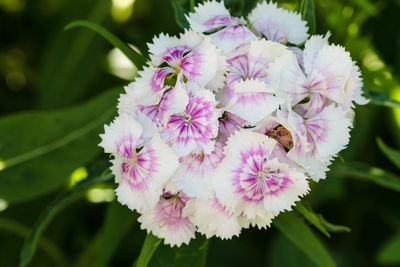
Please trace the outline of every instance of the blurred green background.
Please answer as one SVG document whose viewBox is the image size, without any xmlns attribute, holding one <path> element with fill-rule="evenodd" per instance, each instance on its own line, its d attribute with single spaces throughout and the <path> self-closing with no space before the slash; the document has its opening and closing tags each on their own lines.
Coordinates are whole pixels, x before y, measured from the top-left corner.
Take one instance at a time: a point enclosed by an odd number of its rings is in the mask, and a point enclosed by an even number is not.
<svg viewBox="0 0 400 267">
<path fill-rule="evenodd" d="M 102 25 L 123 40 L 135 46 L 145 53 L 147 43 L 160 32 L 176 34 L 181 31 L 175 21 L 173 6 L 168 0 L 34 0 L 0 0 L 0 147 L 0 266 L 18 266 L 20 251 L 24 240 L 46 206 L 56 197 L 87 176 L 100 173 L 108 167 L 107 158 L 97 146 L 104 122 L 109 122 L 114 115 L 117 96 L 123 86 L 134 78 L 137 69 L 119 51 L 93 32 L 79 27 L 64 32 L 64 26 L 75 19 L 85 19 Z M 400 109 L 368 104 L 357 109 L 350 145 L 336 161 L 326 180 L 312 184 L 312 192 L 307 198 L 314 211 L 322 214 L 330 222 L 351 227 L 351 232 L 332 233 L 329 239 L 313 228 L 339 266 L 400 266 L 400 253 L 399 170 L 379 149 L 375 138 L 380 137 L 387 145 L 400 150 Z M 45 231 L 38 244 L 38 248 L 29 266 L 130 266 L 139 253 L 145 236 L 136 221 L 136 215 L 114 201 L 113 191 L 109 184 L 91 188 L 80 194 L 57 215 Z M 332 32 L 331 42 L 345 46 L 362 70 L 365 86 L 371 91 L 384 93 L 400 102 L 400 0 L 316 0 L 317 34 Z M 272 226 L 269 230 L 252 229 L 243 231 L 240 237 L 227 241 L 212 238 L 207 257 L 207 266 L 314 266 L 311 261 Z M 292 9 L 298 8 L 298 0 L 277 1 L 282 6 Z M 226 1 L 235 13 L 235 0 Z M 38 149 L 48 144 L 52 144 L 45 151 Z"/>
</svg>

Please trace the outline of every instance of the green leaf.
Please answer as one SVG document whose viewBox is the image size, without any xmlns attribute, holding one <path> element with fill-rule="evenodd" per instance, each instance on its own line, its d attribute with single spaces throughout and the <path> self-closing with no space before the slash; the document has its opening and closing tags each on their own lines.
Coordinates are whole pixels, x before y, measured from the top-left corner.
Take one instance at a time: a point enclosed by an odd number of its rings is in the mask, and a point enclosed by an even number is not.
<svg viewBox="0 0 400 267">
<path fill-rule="evenodd" d="M 38 242 L 38 247 L 42 249 L 50 258 L 52 258 L 56 266 L 64 267 L 62 266 L 68 266 L 67 261 L 61 250 L 52 242 L 43 236 Z M 0 217 L 0 229 L 14 234 L 24 239 L 28 237 L 30 233 L 30 229 L 24 225 L 18 222 L 4 217 Z"/>
<path fill-rule="evenodd" d="M 129 60 L 139 68 L 145 63 L 145 59 L 140 53 L 136 51 L 116 37 L 116 36 L 101 26 L 91 22 L 83 20 L 78 20 L 72 22 L 65 27 L 65 31 L 66 30 L 79 26 L 88 28 L 98 33 L 108 41 L 114 46 L 120 50 Z"/>
<path fill-rule="evenodd" d="M 148 233 L 146 237 L 142 248 L 138 258 L 137 259 L 133 266 L 140 267 L 146 267 L 148 264 L 154 253 L 160 244 L 162 240 L 157 237 L 156 237 L 150 233 Z"/>
<path fill-rule="evenodd" d="M 87 178 L 76 184 L 73 188 L 57 198 L 52 202 L 46 208 L 39 218 L 35 224 L 31 233 L 24 243 L 20 256 L 20 264 L 24 266 L 28 264 L 34 254 L 38 240 L 43 232 L 47 226 L 56 215 L 71 201 L 80 193 L 84 191 L 92 186 L 96 184 L 110 182 L 113 178 L 112 174 L 108 173 L 103 176 L 99 176 Z"/>
<path fill-rule="evenodd" d="M 186 13 L 187 15 L 190 11 L 191 7 L 191 1 L 187 0 L 171 0 L 171 1 L 175 16 L 175 19 L 179 27 L 180 27 L 183 29 L 189 28 L 189 24 L 185 16 Z"/>
<path fill-rule="evenodd" d="M 375 183 L 386 188 L 391 189 L 396 191 L 400 191 L 400 177 L 397 176 L 385 170 L 367 165 L 362 163 L 351 163 L 346 164 L 342 164 L 338 165 L 336 170 L 343 176 L 346 177 L 355 178 L 374 182 Z"/>
<path fill-rule="evenodd" d="M 400 108 L 400 102 L 394 100 L 389 97 L 388 95 L 384 94 L 385 93 L 371 91 L 364 87 L 363 90 L 365 93 L 366 97 L 370 99 L 372 103 L 376 105 L 383 106 L 391 108 Z"/>
<path fill-rule="evenodd" d="M 381 264 L 392 265 L 396 265 L 400 264 L 400 231 L 398 231 L 395 235 L 385 242 L 383 246 L 378 253 L 377 258 L 378 263 Z"/>
<path fill-rule="evenodd" d="M 25 201 L 54 190 L 67 182 L 69 175 L 76 169 L 85 165 L 102 151 L 98 145 L 100 141 L 99 134 L 103 131 L 104 123 L 108 123 L 115 116 L 117 97 L 120 90 L 111 90 L 82 105 L 68 109 L 53 111 L 34 111 L 15 114 L 0 119 L 0 198 L 10 203 Z"/>
<path fill-rule="evenodd" d="M 300 5 L 300 9 L 299 11 L 301 15 L 303 20 L 307 21 L 307 24 L 309 28 L 309 34 L 311 34 L 311 35 L 316 33 L 316 24 L 315 9 L 315 5 L 313 0 L 302 0 Z"/>
<path fill-rule="evenodd" d="M 122 205 L 118 202 L 114 202 L 109 205 L 106 213 L 104 222 L 102 227 L 97 237 L 96 251 L 94 256 L 92 257 L 92 261 L 87 263 L 85 266 L 104 267 L 109 266 L 109 262 L 117 249 L 120 242 L 125 235 L 128 230 L 133 227 L 134 223 L 136 223 L 137 215 L 130 210 L 125 206 Z"/>
<path fill-rule="evenodd" d="M 296 209 L 311 223 L 316 227 L 323 233 L 328 237 L 330 237 L 330 235 L 323 225 L 321 223 L 319 219 L 318 215 L 313 212 L 310 207 L 306 208 L 301 202 L 298 202 L 296 205 Z"/>
<path fill-rule="evenodd" d="M 174 267 L 181 266 L 200 267 L 204 267 L 206 264 L 207 253 L 209 242 L 209 240 L 204 237 L 198 236 L 190 241 L 189 245 L 184 244 L 179 247 L 174 247 L 172 248 L 168 245 L 160 245 L 156 252 L 155 252 L 148 265 L 148 266 L 153 267 Z"/>
<path fill-rule="evenodd" d="M 336 225 L 329 222 L 325 220 L 325 218 L 320 214 L 316 215 L 318 216 L 320 222 L 327 231 L 332 232 L 351 232 L 351 230 L 349 227 L 340 225 Z"/>
<path fill-rule="evenodd" d="M 399 168 L 400 168 L 400 151 L 394 149 L 388 146 L 383 142 L 381 138 L 377 138 L 377 143 L 380 149 L 385 155 L 388 158 Z"/>
<path fill-rule="evenodd" d="M 282 234 L 305 254 L 310 260 L 314 262 L 317 266 L 326 267 L 336 266 L 336 265 L 331 256 L 323 245 L 306 224 L 297 216 L 292 212 L 286 212 L 279 215 L 273 222 L 274 224 Z"/>
<path fill-rule="evenodd" d="M 83 29 L 75 32 L 65 32 L 60 29 L 69 21 L 64 21 L 64 17 L 54 21 L 59 29 L 50 39 L 49 46 L 44 48 L 44 59 L 39 72 L 39 94 L 37 100 L 37 106 L 42 109 L 57 109 L 70 106 L 85 98 L 89 95 L 98 92 L 99 88 L 93 88 L 93 86 L 88 86 L 96 77 L 99 73 L 101 61 L 105 52 L 105 41 L 96 37 L 95 33 L 89 32 Z M 70 14 L 77 17 L 83 17 L 95 23 L 105 23 L 110 15 L 110 1 L 87 0 L 78 2 L 65 2 L 64 6 L 66 14 Z"/>
</svg>

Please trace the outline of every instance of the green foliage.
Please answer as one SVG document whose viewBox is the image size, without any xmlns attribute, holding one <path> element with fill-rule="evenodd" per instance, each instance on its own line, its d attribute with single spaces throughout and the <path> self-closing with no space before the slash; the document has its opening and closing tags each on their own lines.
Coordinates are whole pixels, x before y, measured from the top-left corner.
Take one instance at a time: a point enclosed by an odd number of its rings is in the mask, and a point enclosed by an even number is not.
<svg viewBox="0 0 400 267">
<path fill-rule="evenodd" d="M 88 163 L 102 151 L 98 146 L 100 140 L 98 136 L 101 132 L 104 124 L 110 121 L 115 114 L 116 106 L 116 100 L 119 90 L 111 90 L 82 105 L 64 110 L 45 112 L 41 111 L 21 113 L 0 118 L 0 155 L 1 159 L 0 184 L 0 197 L 10 203 L 25 201 L 49 192 L 65 184 L 69 176 L 75 169 Z"/>
<path fill-rule="evenodd" d="M 6 1 L 0 4 L 0 24 L 13 27 L 0 27 L 2 42 L 0 46 L 0 155 L 0 266 L 17 266 L 22 238 L 27 239 L 22 252 L 22 263 L 32 266 L 129 266 L 138 254 L 138 266 L 206 266 L 229 266 L 250 262 L 258 265 L 277 266 L 335 266 L 331 253 L 340 266 L 370 266 L 376 264 L 399 264 L 400 224 L 397 201 L 400 184 L 398 173 L 400 154 L 400 97 L 399 93 L 400 53 L 396 46 L 400 32 L 394 28 L 400 9 L 399 1 L 345 0 L 334 1 L 290 0 L 278 1 L 280 6 L 299 10 L 309 27 L 309 33 L 315 33 L 317 23 L 319 33 L 332 32 L 331 42 L 343 45 L 360 67 L 365 86 L 363 91 L 373 105 L 357 107 L 354 127 L 349 147 L 341 154 L 345 160 L 335 162 L 326 180 L 311 184 L 312 190 L 308 200 L 314 209 L 322 212 L 328 218 L 351 226 L 353 232 L 336 237 L 335 232 L 350 232 L 348 227 L 330 223 L 303 201 L 296 208 L 306 221 L 299 218 L 295 212 L 282 214 L 273 223 L 282 234 L 271 229 L 263 230 L 254 229 L 244 230 L 240 237 L 232 240 L 212 240 L 210 252 L 207 239 L 198 237 L 180 248 L 167 246 L 154 237 L 148 236 L 141 252 L 144 231 L 135 226 L 137 215 L 117 202 L 105 204 L 90 203 L 80 196 L 94 183 L 112 178 L 109 174 L 98 177 L 109 165 L 93 165 L 100 158 L 109 161 L 98 146 L 103 125 L 112 119 L 120 90 L 105 91 L 109 88 L 120 88 L 127 83 L 107 74 L 105 57 L 111 46 L 116 46 L 139 68 L 144 62 L 144 58 L 115 36 L 143 49 L 154 35 L 162 31 L 173 34 L 188 26 L 184 14 L 192 10 L 201 0 L 136 0 L 129 21 L 114 20 L 118 6 L 112 1 L 94 1 L 42 0 L 38 2 L 21 1 L 20 11 Z M 259 0 L 224 0 L 232 15 L 245 17 Z M 88 177 L 51 202 L 55 194 L 66 190 L 72 172 L 83 166 L 94 166 Z M 309 227 L 308 222 L 332 239 L 324 239 L 329 247 L 329 252 Z M 65 25 L 72 21 L 69 27 L 81 26 L 91 29 L 62 30 Z M 178 25 L 170 23 L 174 12 Z M 80 200 L 64 209 L 74 199 Z M 29 262 L 37 246 L 37 252 Z"/>
<path fill-rule="evenodd" d="M 69 106 L 75 103 L 88 93 L 90 88 L 88 85 L 94 77 L 99 68 L 100 59 L 103 53 L 105 43 L 103 40 L 95 38 L 95 34 L 82 30 L 71 33 L 66 33 L 61 30 L 65 24 L 59 26 L 52 39 L 50 44 L 45 44 L 46 53 L 44 55 L 44 62 L 40 65 L 41 69 L 41 74 L 39 78 L 39 95 L 37 99 L 37 105 L 42 109 L 56 109 Z M 81 14 L 83 10 L 87 12 L 84 16 L 92 22 L 101 24 L 107 21 L 109 15 L 110 5 L 108 1 L 102 1 L 90 0 L 79 4 L 71 2 L 63 8 L 68 12 Z M 89 7 L 85 6 L 89 3 Z"/>
<path fill-rule="evenodd" d="M 209 244 L 209 240 L 198 235 L 195 237 L 197 238 L 190 241 L 189 245 L 183 244 L 180 248 L 176 247 L 176 246 L 172 248 L 168 245 L 161 244 L 155 252 L 148 265 L 150 267 L 182 267 L 186 266 L 197 267 L 202 267 L 206 266 L 207 251 Z"/>
<path fill-rule="evenodd" d="M 400 191 L 400 177 L 397 176 L 383 169 L 374 167 L 361 163 L 349 163 L 347 164 L 343 164 L 338 166 L 338 170 L 340 174 L 346 177 L 362 179 L 362 180 L 371 181 L 379 185 L 395 191 Z"/>
<path fill-rule="evenodd" d="M 391 160 L 393 164 L 395 164 L 400 170 L 400 151 L 394 149 L 388 146 L 383 142 L 381 138 L 377 138 L 377 143 L 380 149 L 385 155 L 385 156 Z"/>
<path fill-rule="evenodd" d="M 143 246 L 138 258 L 134 264 L 133 266 L 140 267 L 146 267 L 148 264 L 154 253 L 155 252 L 162 241 L 162 240 L 150 233 L 146 235 L 146 238 L 143 244 Z"/>
<path fill-rule="evenodd" d="M 34 226 L 31 233 L 26 240 L 23 247 L 21 251 L 20 260 L 21 265 L 24 266 L 28 264 L 35 252 L 38 240 L 43 232 L 47 226 L 51 221 L 61 210 L 66 205 L 76 196 L 83 191 L 96 184 L 112 181 L 114 175 L 108 174 L 104 174 L 106 175 L 87 178 L 83 180 L 76 185 L 70 190 L 64 194 L 57 198 L 51 203 L 47 207 L 42 214 Z"/>
<path fill-rule="evenodd" d="M 396 234 L 387 241 L 386 241 L 381 249 L 378 253 L 377 258 L 378 263 L 381 264 L 392 265 L 396 265 L 400 264 L 400 255 L 399 250 L 400 252 L 400 232 L 399 230 Z"/>
<path fill-rule="evenodd" d="M 336 264 L 329 253 L 323 245 L 306 224 L 294 214 L 290 212 L 286 212 L 281 214 L 275 219 L 274 219 L 273 223 L 286 238 L 291 242 L 299 249 L 313 262 L 318 266 L 325 267 L 336 266 Z"/>
<path fill-rule="evenodd" d="M 400 108 L 400 102 L 394 100 L 390 98 L 387 94 L 379 92 L 369 91 L 368 89 L 364 88 L 365 93 L 366 91 L 367 98 L 369 98 L 373 104 L 381 106 L 383 106 L 391 108 Z"/>
<path fill-rule="evenodd" d="M 300 202 L 298 202 L 296 206 L 297 211 L 298 211 L 311 223 L 316 227 L 323 233 L 328 237 L 330 237 L 330 235 L 323 225 L 322 224 L 318 215 L 313 212 L 309 206 L 307 208 Z"/>
<path fill-rule="evenodd" d="M 303 20 L 307 21 L 307 24 L 309 28 L 309 34 L 315 34 L 316 32 L 316 26 L 315 7 L 314 0 L 302 0 L 300 6 L 299 12 L 301 15 Z"/>
<path fill-rule="evenodd" d="M 119 49 L 132 63 L 138 67 L 141 67 L 145 62 L 143 55 L 136 51 L 116 37 L 116 36 L 101 26 L 91 22 L 83 20 L 80 20 L 69 23 L 65 28 L 67 30 L 75 27 L 79 27 L 79 26 L 88 28 L 98 33 L 108 41 L 115 47 Z"/>
</svg>

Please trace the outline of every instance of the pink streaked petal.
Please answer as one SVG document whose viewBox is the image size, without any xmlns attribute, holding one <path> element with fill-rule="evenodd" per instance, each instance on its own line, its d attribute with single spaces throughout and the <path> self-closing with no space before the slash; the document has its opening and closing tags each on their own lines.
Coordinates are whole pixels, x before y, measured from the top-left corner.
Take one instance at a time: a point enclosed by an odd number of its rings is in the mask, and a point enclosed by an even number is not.
<svg viewBox="0 0 400 267">
<path fill-rule="evenodd" d="M 312 93 L 309 97 L 310 97 L 309 101 L 305 103 L 301 104 L 297 104 L 294 108 L 295 111 L 303 117 L 305 118 L 309 118 L 314 116 L 322 111 L 328 104 L 328 100 L 326 96 L 321 94 L 316 93 Z"/>
<path fill-rule="evenodd" d="M 260 121 L 269 115 L 277 109 L 284 101 L 282 98 L 276 97 L 269 93 L 243 93 L 238 97 L 237 102 L 230 106 L 225 109 L 234 114 L 251 123 L 255 123 Z"/>
<path fill-rule="evenodd" d="M 218 118 L 220 115 L 220 111 L 216 109 L 216 103 L 214 95 L 211 91 L 203 89 L 190 94 L 189 104 L 186 106 L 186 110 L 180 114 L 175 114 L 171 116 L 163 132 L 164 139 L 165 139 L 179 156 L 184 156 L 195 150 L 197 148 L 204 149 L 206 154 L 212 151 L 214 143 L 210 138 L 215 138 L 218 132 Z"/>
<path fill-rule="evenodd" d="M 180 247 L 183 243 L 188 244 L 190 240 L 195 237 L 195 230 L 193 225 L 187 217 L 183 216 L 183 209 L 187 202 L 179 194 L 176 196 L 172 196 L 167 199 L 161 198 L 153 210 L 144 211 L 138 220 L 141 224 L 141 228 L 153 233 L 156 236 L 160 238 L 164 238 L 164 243 Z"/>
<path fill-rule="evenodd" d="M 340 151 L 345 148 L 349 141 L 350 136 L 349 132 L 352 123 L 343 110 L 331 104 L 325 108 L 325 109 L 315 116 L 307 120 L 306 123 L 309 133 L 312 138 L 317 151 L 319 156 L 323 158 L 328 158 L 333 156 Z"/>
<path fill-rule="evenodd" d="M 232 50 L 241 44 L 246 43 L 257 38 L 246 26 L 242 25 L 237 25 L 233 26 L 229 26 L 217 32 L 210 35 L 210 36 L 216 44 L 222 51 L 226 53 Z"/>
<path fill-rule="evenodd" d="M 241 228 L 236 216 L 231 212 L 227 211 L 218 201 L 215 197 L 214 199 L 205 200 L 193 199 L 189 200 L 184 210 L 184 214 L 190 217 L 190 219 L 197 228 L 197 231 L 203 234 L 208 238 L 210 238 L 215 235 L 216 236 L 223 239 L 229 239 L 234 236 L 238 236 L 240 232 Z"/>
<path fill-rule="evenodd" d="M 187 156 L 180 158 L 180 166 L 174 174 L 172 178 L 177 187 L 190 197 L 193 197 L 205 200 L 214 196 L 214 192 L 210 184 L 210 180 L 213 171 L 221 161 L 224 156 L 221 143 L 216 143 L 213 152 L 207 155 L 205 154 L 199 154 L 193 153 Z"/>
<path fill-rule="evenodd" d="M 228 11 L 225 7 L 223 2 L 211 1 L 203 3 L 194 8 L 194 12 L 188 14 L 186 17 L 192 29 L 199 32 L 206 32 L 218 28 L 222 26 L 228 26 L 232 24 L 233 20 Z"/>
<path fill-rule="evenodd" d="M 225 112 L 219 120 L 219 128 L 218 137 L 221 142 L 225 143 L 232 134 L 241 129 L 245 126 L 249 124 L 248 122 L 237 116 L 232 113 L 226 112 Z"/>
</svg>

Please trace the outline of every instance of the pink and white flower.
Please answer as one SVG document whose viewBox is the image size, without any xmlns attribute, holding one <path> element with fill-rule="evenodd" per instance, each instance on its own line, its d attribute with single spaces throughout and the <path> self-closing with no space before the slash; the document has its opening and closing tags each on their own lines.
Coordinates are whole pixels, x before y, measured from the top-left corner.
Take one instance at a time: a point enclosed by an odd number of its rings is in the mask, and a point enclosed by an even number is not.
<svg viewBox="0 0 400 267">
<path fill-rule="evenodd" d="M 292 12 L 282 8 L 278 8 L 276 3 L 271 1 L 269 2 L 263 1 L 265 2 L 260 3 L 253 9 L 248 18 L 254 30 L 260 35 L 265 37 L 271 41 L 279 42 L 284 44 L 288 42 L 297 45 L 303 43 L 308 37 L 306 21 L 303 21 L 300 14 L 296 12 Z"/>
<path fill-rule="evenodd" d="M 303 54 L 304 70 L 300 66 L 296 57 L 294 54 L 287 54 L 277 59 L 273 64 L 269 70 L 269 74 L 275 85 L 278 89 L 277 94 L 291 100 L 291 105 L 297 105 L 301 100 L 307 99 L 306 103 L 302 103 L 297 107 L 297 111 L 307 118 L 316 115 L 326 106 L 333 102 L 338 104 L 347 112 L 351 112 L 351 107 L 353 107 L 353 101 L 359 104 L 365 104 L 368 102 L 361 94 L 362 83 L 360 78 L 359 69 L 351 59 L 350 55 L 341 46 L 329 45 L 327 40 L 329 34 L 324 38 L 321 36 L 313 36 L 306 42 Z"/>
<path fill-rule="evenodd" d="M 164 239 L 164 243 L 173 246 L 180 247 L 183 243 L 188 244 L 191 239 L 195 237 L 195 227 L 190 221 L 188 217 L 183 214 L 183 211 L 189 199 L 184 193 L 172 194 L 169 192 L 164 192 L 157 204 L 153 209 L 143 211 L 142 215 L 137 219 L 141 224 L 141 229 L 145 229 L 149 232 L 151 232 L 156 236 Z"/>
<path fill-rule="evenodd" d="M 225 157 L 221 163 L 216 169 L 213 176 L 213 186 L 216 192 L 216 196 L 220 203 L 235 214 L 244 216 L 250 220 L 254 220 L 268 213 L 275 213 L 286 210 L 290 210 L 293 204 L 309 191 L 308 183 L 304 174 L 284 163 L 278 157 L 276 150 L 278 143 L 273 139 L 261 134 L 242 130 L 230 137 L 224 150 Z"/>
<path fill-rule="evenodd" d="M 193 13 L 189 13 L 186 17 L 192 29 L 198 32 L 207 33 L 222 51 L 228 52 L 240 45 L 256 38 L 256 36 L 245 26 L 246 22 L 242 19 L 231 16 L 229 12 L 224 5 L 223 1 L 219 2 L 213 0 L 199 5 L 195 9 Z"/>
<path fill-rule="evenodd" d="M 225 97 L 224 101 L 225 110 L 230 112 L 251 123 L 255 123 L 260 121 L 273 112 L 284 102 L 283 98 L 275 96 L 275 90 L 271 85 L 267 72 L 269 65 L 278 58 L 289 52 L 283 44 L 267 41 L 262 39 L 253 41 L 247 46 L 242 46 L 236 49 L 228 58 L 229 72 L 227 76 L 227 83 L 225 91 Z"/>
<path fill-rule="evenodd" d="M 198 153 L 194 152 L 179 159 L 180 165 L 172 177 L 172 180 L 180 190 L 190 197 L 204 200 L 212 198 L 214 195 L 214 191 L 211 185 L 211 179 L 214 169 L 217 167 L 224 157 L 223 152 L 223 145 L 216 141 L 214 150 L 211 154 Z"/>
<path fill-rule="evenodd" d="M 217 105 L 214 94 L 210 90 L 200 89 L 195 91 L 189 92 L 189 102 L 184 111 L 178 114 L 174 114 L 170 116 L 168 121 L 162 131 L 163 138 L 179 157 L 185 156 L 193 152 L 209 154 L 214 150 L 214 140 L 217 136 L 218 130 L 218 118 L 221 113 L 216 107 Z"/>
<path fill-rule="evenodd" d="M 161 139 L 151 122 L 142 115 L 138 116 L 139 121 L 134 119 L 132 115 L 126 114 L 121 114 L 109 126 L 105 125 L 105 133 L 101 135 L 102 141 L 99 145 L 104 148 L 106 153 L 111 153 L 114 157 L 112 171 L 115 176 L 115 180 L 119 184 L 116 190 L 118 201 L 126 205 L 131 209 L 141 212 L 145 210 L 153 208 L 162 192 L 162 188 L 164 184 L 171 176 L 179 165 L 177 156 L 173 152 Z"/>
<path fill-rule="evenodd" d="M 240 234 L 241 228 L 242 228 L 239 222 L 238 217 L 231 212 L 227 211 L 219 202 L 216 198 L 206 200 L 194 199 L 189 200 L 184 210 L 184 214 L 188 216 L 193 224 L 197 227 L 197 231 L 209 238 L 216 236 L 222 239 L 229 239 Z"/>
</svg>

